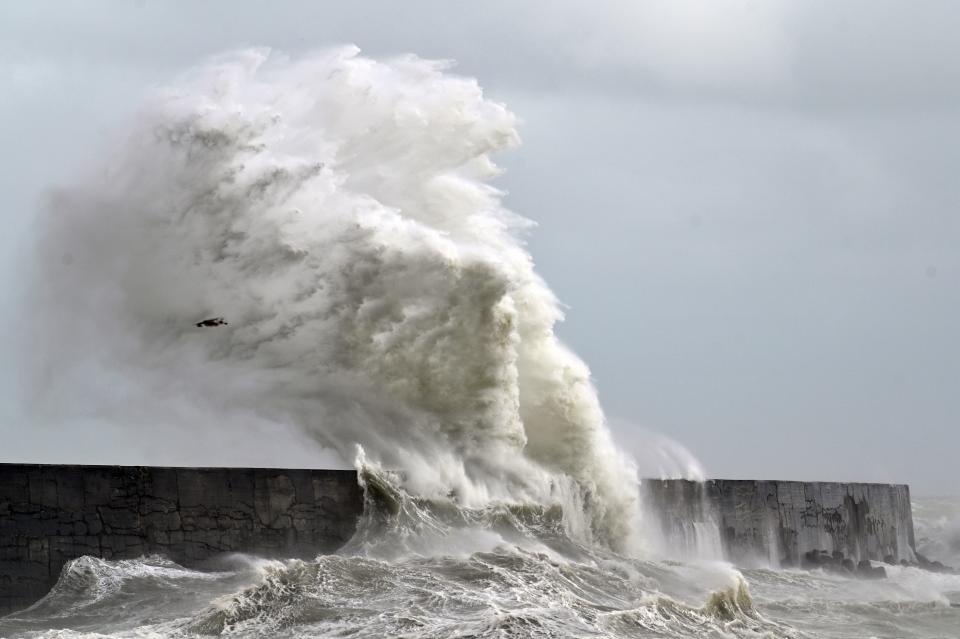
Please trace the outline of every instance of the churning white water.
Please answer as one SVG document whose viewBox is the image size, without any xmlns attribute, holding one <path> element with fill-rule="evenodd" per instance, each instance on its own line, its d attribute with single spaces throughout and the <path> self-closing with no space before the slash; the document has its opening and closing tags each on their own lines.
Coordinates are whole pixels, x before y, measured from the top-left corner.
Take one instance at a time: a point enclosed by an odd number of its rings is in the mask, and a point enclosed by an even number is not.
<svg viewBox="0 0 960 639">
<path fill-rule="evenodd" d="M 408 56 L 379 62 L 342 48 L 293 60 L 258 49 L 229 54 L 205 64 L 148 99 L 111 157 L 92 166 L 83 182 L 55 194 L 40 226 L 35 287 L 36 414 L 48 419 L 97 418 L 125 425 L 216 421 L 229 438 L 231 425 L 248 420 L 296 427 L 362 470 L 369 503 L 356 536 L 342 552 L 308 561 L 227 557 L 216 571 L 196 572 L 157 557 L 115 562 L 82 557 L 67 566 L 52 593 L 29 609 L 0 620 L 0 636 L 176 636 L 529 637 L 934 636 L 957 623 L 958 584 L 947 576 L 924 593 L 905 585 L 922 579 L 904 568 L 887 584 L 851 585 L 844 596 L 837 577 L 801 572 L 753 571 L 744 576 L 718 560 L 719 532 L 710 527 L 691 532 L 696 555 L 689 561 L 659 561 L 647 553 L 634 468 L 612 442 L 586 365 L 559 342 L 553 330 L 562 312 L 522 243 L 529 221 L 507 210 L 489 181 L 498 174 L 491 155 L 518 144 L 517 120 L 504 106 L 486 99 L 475 81 L 450 75 L 448 65 Z M 197 327 L 203 319 L 220 317 L 226 325 Z"/>
</svg>

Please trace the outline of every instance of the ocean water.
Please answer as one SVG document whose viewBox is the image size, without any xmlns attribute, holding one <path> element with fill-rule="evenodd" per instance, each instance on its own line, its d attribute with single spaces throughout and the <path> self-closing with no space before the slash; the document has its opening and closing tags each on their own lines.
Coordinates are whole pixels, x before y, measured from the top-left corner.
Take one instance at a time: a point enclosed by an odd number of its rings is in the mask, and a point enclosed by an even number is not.
<svg viewBox="0 0 960 639">
<path fill-rule="evenodd" d="M 225 556 L 203 571 L 187 569 L 159 556 L 114 562 L 85 556 L 67 564 L 51 593 L 30 608 L 0 619 L 1 637 L 181 637 L 202 636 L 281 637 L 712 637 L 947 638 L 960 636 L 960 575 L 937 574 L 910 567 L 887 567 L 887 580 L 861 580 L 818 571 L 766 569 L 739 570 L 720 560 L 669 561 L 631 558 L 576 543 L 565 533 L 561 513 L 534 507 L 505 507 L 466 511 L 413 498 L 394 487 L 386 498 L 372 499 L 356 536 L 341 552 L 308 560 L 280 560 L 241 555 Z M 938 517 L 929 500 L 918 500 L 918 511 L 928 508 Z M 960 498 L 938 502 L 956 508 Z"/>
<path fill-rule="evenodd" d="M 925 497 L 913 500 L 912 506 L 914 519 L 917 550 L 930 560 L 935 560 L 954 567 L 960 566 L 960 500 L 956 497 L 942 497 Z"/>
<path fill-rule="evenodd" d="M 364 468 L 368 502 L 358 533 L 341 552 L 308 560 L 232 556 L 197 571 L 155 556 L 114 562 L 84 556 L 67 565 L 54 589 L 36 605 L 0 620 L 2 637 L 156 637 L 209 635 L 271 637 L 960 637 L 960 577 L 895 567 L 885 581 L 864 582 L 816 572 L 736 569 L 717 556 L 719 535 L 700 526 L 689 530 L 696 556 L 674 561 L 652 551 L 638 491 L 636 463 L 615 445 L 587 367 L 554 333 L 563 308 L 536 270 L 525 243 L 532 221 L 507 209 L 492 181 L 499 173 L 493 156 L 518 145 L 517 119 L 506 106 L 487 99 L 476 81 L 454 75 L 450 64 L 406 56 L 374 61 L 349 47 L 291 59 L 264 49 L 233 52 L 206 62 L 149 95 L 128 122 L 118 123 L 116 149 L 50 198 L 38 218 L 31 298 L 33 419 L 52 424 L 97 420 L 129 429 L 221 423 L 225 442 L 244 426 L 293 428 L 334 460 Z M 932 558 L 956 558 L 955 502 L 917 502 L 919 541 Z M 226 322 L 210 328 L 196 325 L 219 316 Z"/>
</svg>

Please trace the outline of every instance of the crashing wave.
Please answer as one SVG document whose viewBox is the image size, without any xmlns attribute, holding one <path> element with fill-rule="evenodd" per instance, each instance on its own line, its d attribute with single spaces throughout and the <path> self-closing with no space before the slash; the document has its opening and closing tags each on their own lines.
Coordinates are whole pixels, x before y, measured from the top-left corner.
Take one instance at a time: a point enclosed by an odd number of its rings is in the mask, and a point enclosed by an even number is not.
<svg viewBox="0 0 960 639">
<path fill-rule="evenodd" d="M 636 547 L 634 532 L 637 515 L 635 473 L 613 444 L 585 364 L 558 341 L 553 326 L 563 317 L 554 295 L 535 271 L 520 235 L 532 223 L 504 208 L 501 193 L 488 183 L 498 172 L 490 156 L 517 144 L 516 119 L 504 106 L 485 98 L 475 81 L 451 75 L 448 64 L 409 56 L 376 62 L 349 47 L 292 60 L 259 48 L 214 59 L 150 98 L 111 160 L 82 185 L 57 194 L 43 223 L 36 299 L 38 382 L 48 412 L 63 404 L 97 418 L 126 424 L 255 419 L 294 425 L 347 461 L 358 443 L 376 463 L 403 471 L 408 489 L 427 498 L 454 495 L 460 505 L 481 508 L 492 502 L 566 503 L 568 526 L 585 540 L 620 550 Z M 212 331 L 202 318 L 225 318 Z"/>
<path fill-rule="evenodd" d="M 184 626 L 189 632 L 210 635 L 256 635 L 299 636 L 305 633 L 370 636 L 463 637 L 556 637 L 579 636 L 630 637 L 648 631 L 671 637 L 711 636 L 752 637 L 759 635 L 798 636 L 791 630 L 757 614 L 743 577 L 725 572 L 712 574 L 733 584 L 707 594 L 702 607 L 662 593 L 653 572 L 685 581 L 690 575 L 673 575 L 667 570 L 597 548 L 583 546 L 565 536 L 560 514 L 525 507 L 476 510 L 461 508 L 448 500 L 436 502 L 407 494 L 387 473 L 366 467 L 360 470 L 367 496 L 365 514 L 355 538 L 338 554 L 318 556 L 314 561 L 288 560 L 268 564 L 258 584 L 219 600 L 194 617 Z M 450 541 L 485 533 L 490 537 L 486 549 L 473 537 L 457 552 Z"/>
</svg>

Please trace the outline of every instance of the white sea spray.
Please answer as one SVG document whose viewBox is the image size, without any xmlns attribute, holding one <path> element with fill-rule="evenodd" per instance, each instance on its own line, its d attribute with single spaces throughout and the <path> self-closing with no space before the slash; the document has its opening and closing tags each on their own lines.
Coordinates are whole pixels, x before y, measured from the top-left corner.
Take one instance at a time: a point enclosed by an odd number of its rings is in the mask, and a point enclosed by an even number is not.
<svg viewBox="0 0 960 639">
<path fill-rule="evenodd" d="M 51 419 L 85 416 L 121 424 L 220 421 L 227 438 L 234 420 L 252 419 L 294 426 L 349 461 L 358 443 L 372 461 L 404 472 L 406 484 L 420 495 L 450 497 L 471 508 L 497 501 L 564 502 L 570 530 L 610 548 L 636 549 L 636 473 L 612 442 L 586 365 L 558 341 L 553 328 L 563 317 L 553 293 L 538 275 L 521 237 L 530 222 L 504 208 L 501 193 L 488 183 L 498 172 L 490 156 L 518 144 L 517 119 L 504 106 L 485 98 L 475 81 L 450 74 L 448 64 L 407 56 L 377 62 L 347 47 L 292 59 L 260 49 L 230 53 L 202 65 L 147 100 L 120 147 L 81 184 L 57 193 L 40 225 L 35 306 L 37 412 Z M 196 322 L 222 316 L 227 325 L 197 328 Z"/>
</svg>

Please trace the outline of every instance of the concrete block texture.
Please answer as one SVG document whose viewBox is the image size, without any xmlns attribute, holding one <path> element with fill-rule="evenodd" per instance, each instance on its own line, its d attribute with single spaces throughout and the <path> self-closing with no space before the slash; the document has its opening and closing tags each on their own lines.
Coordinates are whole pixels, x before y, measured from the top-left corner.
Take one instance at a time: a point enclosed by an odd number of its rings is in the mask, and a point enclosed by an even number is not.
<svg viewBox="0 0 960 639">
<path fill-rule="evenodd" d="M 701 482 L 669 479 L 664 480 L 642 480 L 642 490 L 647 507 L 660 521 L 665 537 L 690 539 L 689 531 L 694 522 L 704 529 L 716 526 L 725 558 L 740 563 L 769 563 L 775 565 L 801 565 L 807 552 L 837 553 L 856 562 L 864 560 L 888 560 L 917 562 L 909 487 L 900 484 L 736 480 L 713 479 Z"/>
<path fill-rule="evenodd" d="M 57 580 L 65 562 L 87 554 L 107 559 L 126 559 L 157 553 L 189 567 L 224 552 L 246 552 L 262 556 L 309 557 L 339 549 L 353 534 L 363 507 L 363 494 L 354 470 L 305 470 L 233 468 L 185 468 L 0 464 L 0 615 L 24 607 L 45 595 Z"/>
</svg>

